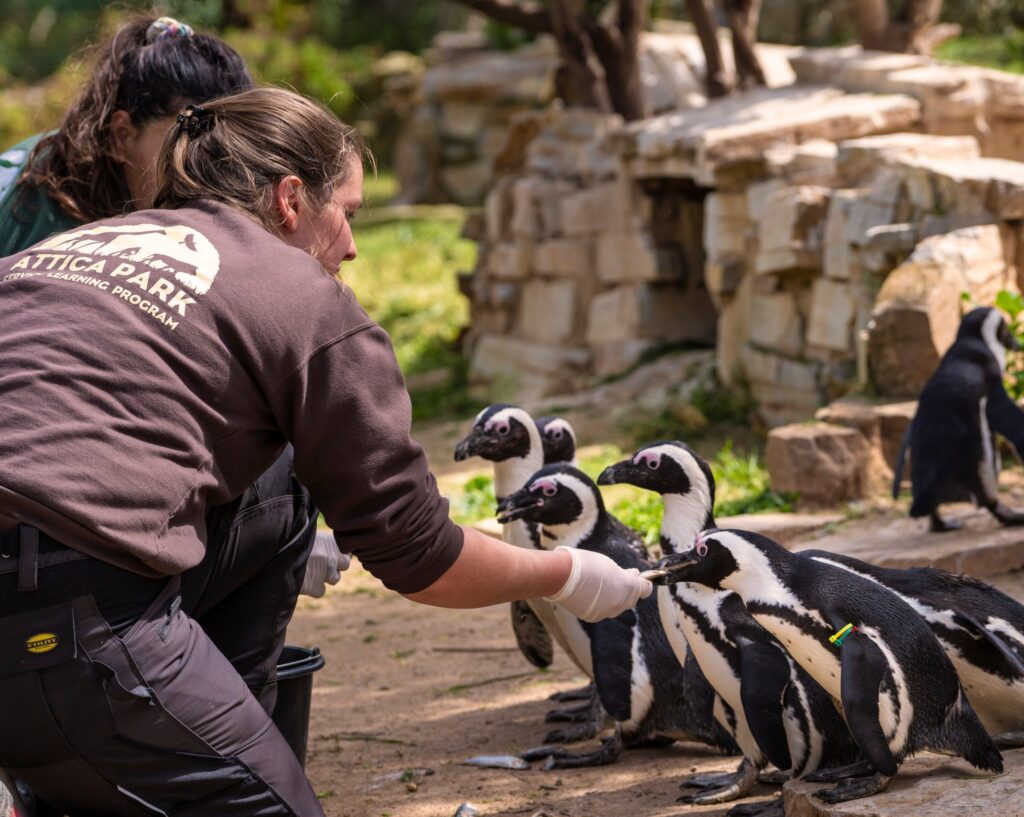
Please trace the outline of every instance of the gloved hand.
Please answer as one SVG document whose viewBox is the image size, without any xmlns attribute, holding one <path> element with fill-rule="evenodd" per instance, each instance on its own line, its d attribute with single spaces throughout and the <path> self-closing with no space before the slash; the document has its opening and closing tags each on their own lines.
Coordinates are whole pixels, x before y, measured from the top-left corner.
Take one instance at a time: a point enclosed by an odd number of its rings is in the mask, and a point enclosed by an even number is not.
<svg viewBox="0 0 1024 817">
<path fill-rule="evenodd" d="M 545 597 L 550 601 L 560 604 L 579 618 L 588 622 L 614 617 L 635 606 L 639 599 L 649 597 L 654 589 L 651 582 L 640 577 L 637 568 L 623 569 L 607 556 L 599 553 L 575 548 L 559 547 L 558 550 L 567 550 L 572 558 L 572 568 L 568 581 L 555 596 Z"/>
<path fill-rule="evenodd" d="M 348 568 L 350 561 L 350 555 L 341 553 L 332 532 L 317 532 L 307 564 L 300 594 L 320 598 L 325 594 L 327 584 L 335 585 L 341 580 L 340 572 Z"/>
</svg>

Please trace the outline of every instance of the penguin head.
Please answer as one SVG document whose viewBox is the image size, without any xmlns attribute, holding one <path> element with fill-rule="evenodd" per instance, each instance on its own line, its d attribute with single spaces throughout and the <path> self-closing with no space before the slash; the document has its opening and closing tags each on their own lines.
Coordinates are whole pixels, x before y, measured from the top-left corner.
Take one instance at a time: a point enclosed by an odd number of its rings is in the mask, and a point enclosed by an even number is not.
<svg viewBox="0 0 1024 817">
<path fill-rule="evenodd" d="M 559 462 L 573 463 L 576 453 L 576 437 L 572 426 L 562 418 L 554 416 L 544 416 L 535 421 L 542 440 L 544 455 L 544 464 L 551 464 Z"/>
<path fill-rule="evenodd" d="M 685 443 L 677 441 L 664 441 L 640 448 L 631 457 L 607 467 L 598 478 L 598 485 L 629 484 L 664 495 L 679 495 L 692 501 L 695 510 L 701 519 L 709 516 L 714 505 L 715 481 L 708 463 Z"/>
<path fill-rule="evenodd" d="M 957 334 L 957 343 L 977 339 L 982 341 L 999 364 L 1004 370 L 1006 350 L 1017 351 L 1021 348 L 1001 312 L 995 308 L 981 307 L 971 311 L 963 318 Z"/>
<path fill-rule="evenodd" d="M 526 457 L 536 443 L 536 427 L 533 420 L 525 410 L 506 404 L 494 404 L 481 411 L 475 419 L 472 430 L 455 447 L 455 461 L 463 461 L 472 456 L 479 456 L 489 461 L 498 462 L 517 457 Z"/>
<path fill-rule="evenodd" d="M 732 532 L 712 528 L 696 535 L 691 548 L 664 556 L 646 575 L 655 584 L 663 585 L 685 582 L 701 584 L 717 589 L 722 589 L 722 583 L 739 570 L 740 565 L 731 547 L 733 538 L 739 538 Z"/>
<path fill-rule="evenodd" d="M 576 540 L 588 534 L 604 511 L 604 505 L 599 489 L 589 477 L 577 468 L 564 463 L 560 463 L 544 467 L 533 474 L 521 489 L 504 498 L 498 505 L 498 521 L 503 525 L 519 519 L 540 524 L 552 533 L 549 538 L 566 539 L 571 532 L 577 533 Z M 555 544 L 565 544 L 564 540 Z"/>
</svg>

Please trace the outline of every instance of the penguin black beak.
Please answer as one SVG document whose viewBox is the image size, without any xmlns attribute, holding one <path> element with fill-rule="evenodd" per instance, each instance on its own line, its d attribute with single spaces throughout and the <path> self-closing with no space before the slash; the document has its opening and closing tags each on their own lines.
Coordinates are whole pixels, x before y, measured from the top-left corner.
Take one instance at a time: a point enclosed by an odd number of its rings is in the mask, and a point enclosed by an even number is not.
<svg viewBox="0 0 1024 817">
<path fill-rule="evenodd" d="M 623 482 L 623 478 L 626 470 L 632 464 L 630 460 L 625 460 L 609 466 L 605 468 L 597 478 L 597 484 L 602 485 L 611 485 Z"/>
<path fill-rule="evenodd" d="M 538 498 L 528 491 L 520 490 L 502 499 L 498 506 L 497 522 L 504 524 L 523 518 L 529 510 L 538 506 Z"/>
<path fill-rule="evenodd" d="M 655 564 L 652 569 L 642 572 L 641 576 L 649 580 L 656 585 L 668 585 L 686 580 L 686 574 L 689 568 L 700 561 L 696 549 L 691 549 L 681 553 L 670 554 L 664 557 Z"/>
<path fill-rule="evenodd" d="M 468 459 L 476 455 L 480 444 L 484 437 L 477 429 L 473 429 L 471 432 L 458 442 L 455 448 L 454 459 L 457 463 Z"/>
</svg>

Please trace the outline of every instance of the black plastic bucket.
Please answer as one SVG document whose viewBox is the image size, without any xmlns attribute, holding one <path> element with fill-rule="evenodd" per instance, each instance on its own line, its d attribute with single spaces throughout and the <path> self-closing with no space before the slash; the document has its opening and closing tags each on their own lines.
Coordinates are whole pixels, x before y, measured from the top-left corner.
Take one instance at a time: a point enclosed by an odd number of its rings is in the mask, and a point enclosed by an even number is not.
<svg viewBox="0 0 1024 817">
<path fill-rule="evenodd" d="M 284 646 L 277 668 L 277 699 L 272 719 L 293 750 L 301 765 L 305 764 L 311 706 L 313 674 L 325 665 L 325 661 L 318 648 L 311 649 L 293 646 Z"/>
</svg>

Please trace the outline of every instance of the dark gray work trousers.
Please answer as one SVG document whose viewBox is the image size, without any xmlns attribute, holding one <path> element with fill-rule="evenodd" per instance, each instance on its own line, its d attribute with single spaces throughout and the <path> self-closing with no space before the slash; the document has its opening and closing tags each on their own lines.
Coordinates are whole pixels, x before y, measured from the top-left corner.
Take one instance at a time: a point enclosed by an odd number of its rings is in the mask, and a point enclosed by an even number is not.
<svg viewBox="0 0 1024 817">
<path fill-rule="evenodd" d="M 0 558 L 0 766 L 58 811 L 71 817 L 165 815 L 292 815 L 322 817 L 323 811 L 292 751 L 268 716 L 276 693 L 274 673 L 315 533 L 317 512 L 292 473 L 290 451 L 237 501 L 210 512 L 207 554 L 202 564 L 179 577 L 150 580 L 93 559 L 60 560 L 78 555 L 33 528 L 23 526 L 2 536 L 8 559 Z M 31 557 L 37 570 L 23 569 Z"/>
</svg>

